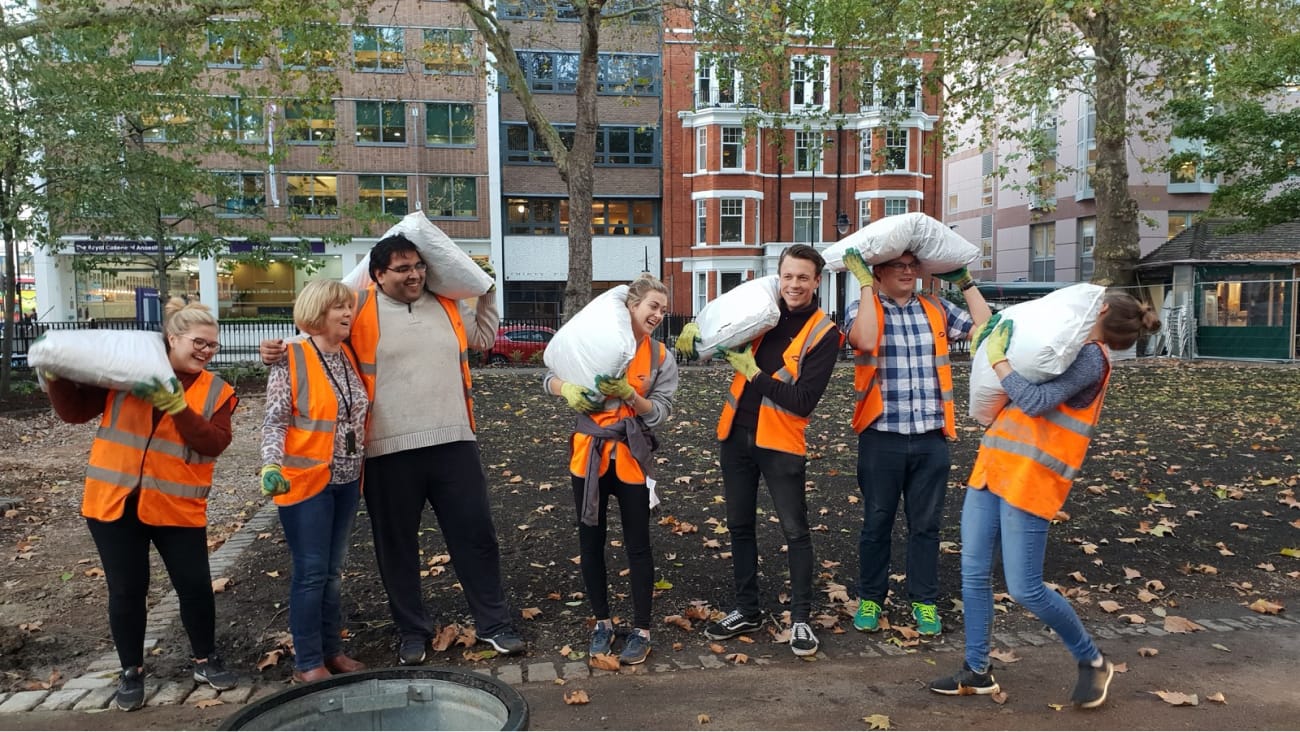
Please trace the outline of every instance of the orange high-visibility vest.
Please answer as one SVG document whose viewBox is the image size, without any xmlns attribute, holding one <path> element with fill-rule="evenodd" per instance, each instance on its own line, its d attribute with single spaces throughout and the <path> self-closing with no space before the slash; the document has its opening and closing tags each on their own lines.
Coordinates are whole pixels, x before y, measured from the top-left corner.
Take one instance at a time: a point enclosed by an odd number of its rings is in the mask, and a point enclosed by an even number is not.
<svg viewBox="0 0 1300 732">
<path fill-rule="evenodd" d="M 288 343 L 286 356 L 290 379 L 291 410 L 287 427 L 281 475 L 290 483 L 290 492 L 273 497 L 277 505 L 292 505 L 315 496 L 329 484 L 337 427 L 338 401 L 322 361 L 314 348 L 307 348 L 305 342 Z M 349 348 L 342 351 L 354 370 L 358 367 Z M 340 388 L 347 388 L 347 382 L 340 378 Z"/>
<path fill-rule="evenodd" d="M 755 442 L 758 447 L 799 455 L 806 455 L 806 441 L 805 432 L 810 419 L 789 411 L 763 396 L 759 408 Z M 820 309 L 816 309 L 783 353 L 783 367 L 771 376 L 787 385 L 798 382 L 799 369 L 805 356 L 824 338 L 835 330 L 835 323 Z M 748 382 L 738 371 L 734 377 L 721 413 L 716 433 L 719 440 L 725 440 L 729 436 L 741 395 Z M 758 350 L 762 340 L 762 336 L 754 340 L 754 352 Z"/>
<path fill-rule="evenodd" d="M 667 355 L 667 347 L 652 338 L 645 338 L 639 345 L 629 366 L 626 376 L 629 386 L 644 398 L 648 396 L 658 375 L 659 370 Z M 604 445 L 599 465 L 599 475 L 604 475 L 608 468 L 611 452 L 616 449 L 615 468 L 618 479 L 624 483 L 634 485 L 645 483 L 646 475 L 626 444 L 619 440 L 607 440 Z M 574 432 L 571 439 L 571 473 L 578 477 L 586 477 L 588 463 L 593 436 Z M 617 408 L 592 413 L 590 417 L 597 425 L 604 427 L 618 422 L 623 419 L 636 416 L 635 410 L 625 402 L 617 400 Z"/>
<path fill-rule="evenodd" d="M 878 365 L 884 362 L 883 341 L 885 326 L 883 306 L 878 296 L 873 296 L 872 300 L 876 311 L 878 330 L 874 352 L 868 353 L 855 349 L 854 385 L 856 401 L 852 423 L 855 432 L 860 433 L 877 420 L 883 413 L 884 404 L 878 371 Z M 928 295 L 919 295 L 918 299 L 922 306 L 931 329 L 935 346 L 934 356 L 944 414 L 944 435 L 950 439 L 956 439 L 955 412 L 953 397 L 953 383 L 945 312 L 941 304 Z"/>
<path fill-rule="evenodd" d="M 1064 505 L 1075 476 L 1080 471 L 1100 414 L 1111 371 L 1108 350 L 1099 342 L 1105 364 L 1101 389 L 1091 404 L 1081 408 L 1072 408 L 1063 403 L 1054 410 L 1038 417 L 1030 417 L 1011 402 L 1000 412 L 984 435 L 968 484 L 973 489 L 987 488 L 1013 506 L 1050 521 Z"/>
<path fill-rule="evenodd" d="M 349 341 L 355 352 L 359 374 L 365 386 L 368 397 L 373 404 L 374 396 L 378 342 L 380 337 L 375 285 L 371 285 L 358 292 L 352 329 Z M 476 429 L 473 407 L 472 379 L 469 364 L 468 339 L 456 300 L 435 295 L 447 314 L 457 338 L 462 382 L 469 424 L 472 432 Z"/>
<path fill-rule="evenodd" d="M 123 516 L 125 501 L 139 487 L 138 516 L 143 523 L 158 526 L 202 527 L 206 525 L 206 502 L 212 483 L 215 458 L 198 454 L 185 444 L 171 416 L 164 414 L 155 428 L 153 420 L 154 407 L 150 401 L 133 396 L 129 391 L 109 390 L 104 413 L 89 455 L 82 506 L 82 516 L 101 521 L 115 521 Z M 204 370 L 184 393 L 187 406 L 209 420 L 234 394 L 233 389 L 220 378 Z"/>
</svg>

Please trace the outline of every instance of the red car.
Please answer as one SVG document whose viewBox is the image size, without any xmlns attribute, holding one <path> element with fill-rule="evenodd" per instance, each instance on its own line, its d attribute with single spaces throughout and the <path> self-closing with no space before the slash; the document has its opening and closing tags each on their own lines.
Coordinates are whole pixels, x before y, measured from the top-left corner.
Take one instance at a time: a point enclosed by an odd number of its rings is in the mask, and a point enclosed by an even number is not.
<svg viewBox="0 0 1300 732">
<path fill-rule="evenodd" d="M 521 363 L 541 365 L 542 353 L 556 332 L 553 328 L 537 325 L 510 325 L 500 327 L 497 332 L 495 344 L 487 357 L 488 364 Z"/>
</svg>

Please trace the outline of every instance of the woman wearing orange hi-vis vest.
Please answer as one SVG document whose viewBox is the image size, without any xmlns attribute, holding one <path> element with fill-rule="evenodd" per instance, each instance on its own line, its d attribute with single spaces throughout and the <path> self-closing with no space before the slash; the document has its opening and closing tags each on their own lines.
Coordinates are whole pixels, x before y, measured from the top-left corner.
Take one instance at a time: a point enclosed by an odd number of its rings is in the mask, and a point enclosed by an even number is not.
<svg viewBox="0 0 1300 732">
<path fill-rule="evenodd" d="M 1043 583 L 1043 565 L 1048 529 L 1060 509 L 1083 462 L 1100 413 L 1111 370 L 1107 347 L 1120 350 L 1132 347 L 1141 333 L 1158 330 L 1160 323 L 1150 307 L 1121 292 L 1108 292 L 1089 338 L 1073 363 L 1060 376 L 1041 384 L 1032 384 L 1014 371 L 1005 357 L 1014 322 L 998 322 L 997 315 L 982 327 L 973 344 L 972 353 L 985 341 L 985 352 L 1010 399 L 984 435 L 966 491 L 961 520 L 962 556 L 962 595 L 965 618 L 965 663 L 957 673 L 930 683 L 931 691 L 946 695 L 994 694 L 1000 689 L 989 667 L 989 642 L 993 621 L 992 564 L 1000 549 L 1008 590 L 1014 600 L 1052 628 L 1078 663 L 1078 677 L 1071 701 L 1080 708 L 1094 708 L 1104 703 L 1115 668 L 1098 649 L 1067 600 Z"/>
<path fill-rule="evenodd" d="M 207 554 L 206 499 L 212 484 L 214 461 L 232 442 L 231 415 L 238 402 L 232 388 L 205 368 L 219 347 L 217 321 L 206 306 L 173 298 L 165 306 L 163 328 L 170 364 L 177 377 L 169 384 L 141 384 L 131 392 L 81 385 L 46 374 L 53 409 L 65 422 L 82 423 L 103 415 L 90 454 L 82 510 L 102 561 L 109 592 L 109 625 L 123 669 L 113 705 L 128 712 L 144 706 L 144 650 L 150 570 L 149 547 L 152 542 L 161 556 L 179 600 L 180 615 L 192 647 L 195 680 L 223 691 L 237 685 L 237 675 L 226 669 L 215 652 L 215 608 Z"/>
<path fill-rule="evenodd" d="M 294 321 L 309 338 L 288 344 L 286 357 L 272 365 L 268 376 L 265 420 L 263 427 L 261 487 L 264 494 L 274 496 L 293 562 L 289 620 L 294 643 L 295 681 L 310 682 L 366 668 L 342 652 L 341 574 L 359 502 L 365 429 L 369 400 L 358 370 L 357 358 L 346 341 L 351 331 L 356 295 L 347 285 L 330 279 L 308 282 L 294 303 Z"/>
</svg>

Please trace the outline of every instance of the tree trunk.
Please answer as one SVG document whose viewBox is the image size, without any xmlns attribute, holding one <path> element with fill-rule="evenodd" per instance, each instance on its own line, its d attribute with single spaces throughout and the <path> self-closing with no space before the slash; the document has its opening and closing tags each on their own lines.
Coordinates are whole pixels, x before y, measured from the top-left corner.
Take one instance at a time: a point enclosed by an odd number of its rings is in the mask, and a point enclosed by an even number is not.
<svg viewBox="0 0 1300 732">
<path fill-rule="evenodd" d="M 576 109 L 576 123 L 573 145 L 562 173 L 569 192 L 568 277 L 565 290 L 562 315 L 565 322 L 589 302 L 592 295 L 592 234 L 595 142 L 598 125 L 597 90 L 600 5 L 592 2 L 584 8 L 581 22 L 579 61 L 575 95 Z"/>
</svg>

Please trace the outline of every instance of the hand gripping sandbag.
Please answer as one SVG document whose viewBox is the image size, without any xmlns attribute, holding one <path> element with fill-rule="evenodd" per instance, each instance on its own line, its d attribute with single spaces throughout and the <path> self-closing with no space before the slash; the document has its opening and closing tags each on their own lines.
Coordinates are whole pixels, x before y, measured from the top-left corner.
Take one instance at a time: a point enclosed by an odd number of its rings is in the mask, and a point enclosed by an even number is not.
<svg viewBox="0 0 1300 732">
<path fill-rule="evenodd" d="M 1014 329 L 1007 352 L 1007 359 L 1012 369 L 1032 383 L 1042 383 L 1060 375 L 1073 363 L 1097 320 L 1106 288 L 1088 283 L 1080 283 L 1051 293 L 1043 297 L 1011 306 L 1001 311 L 1002 320 L 1015 322 Z M 1009 400 L 987 359 L 986 345 L 982 344 L 972 356 L 969 415 L 983 425 L 989 425 Z"/>
<path fill-rule="evenodd" d="M 731 348 L 745 344 L 774 327 L 780 318 L 779 299 L 779 278 L 776 274 L 744 282 L 706 304 L 694 320 L 700 331 L 699 354 L 708 356 L 716 347 Z"/>
<path fill-rule="evenodd" d="M 846 249 L 855 248 L 869 266 L 896 259 L 906 252 L 912 252 L 927 273 L 949 272 L 967 266 L 979 256 L 979 249 L 938 220 L 924 213 L 914 212 L 880 219 L 836 242 L 822 252 L 827 268 L 833 271 L 844 271 L 843 257 Z"/>
<path fill-rule="evenodd" d="M 421 257 L 428 267 L 424 289 L 435 294 L 456 300 L 471 298 L 485 294 L 495 282 L 480 266 L 440 229 L 431 223 L 423 212 L 417 211 L 409 214 L 386 232 L 382 238 L 400 234 L 416 245 Z M 341 280 L 354 289 L 362 289 L 371 284 L 368 255 Z"/>
<path fill-rule="evenodd" d="M 61 378 L 83 384 L 119 390 L 129 390 L 137 384 L 156 379 L 165 384 L 175 377 L 166 353 L 162 335 L 154 331 L 88 329 L 84 330 L 48 330 L 32 344 L 28 353 L 29 365 L 39 373 L 48 372 Z"/>
<path fill-rule="evenodd" d="M 557 331 L 544 351 L 543 362 L 562 380 L 598 392 L 597 377 L 623 375 L 635 354 L 637 345 L 626 303 L 629 287 L 621 284 L 595 298 Z"/>
</svg>

